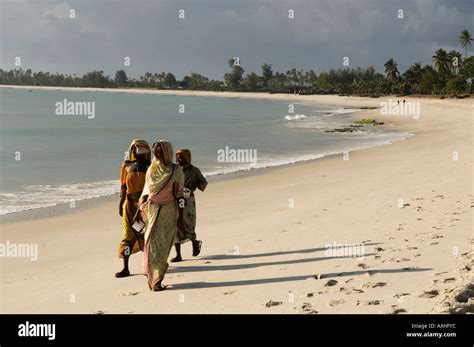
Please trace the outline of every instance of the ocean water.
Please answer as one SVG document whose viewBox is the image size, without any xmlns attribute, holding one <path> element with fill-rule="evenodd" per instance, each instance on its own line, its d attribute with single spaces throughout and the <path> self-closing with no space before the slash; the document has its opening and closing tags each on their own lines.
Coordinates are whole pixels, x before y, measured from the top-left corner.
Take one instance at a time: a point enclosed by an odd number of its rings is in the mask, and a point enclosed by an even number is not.
<svg viewBox="0 0 474 347">
<path fill-rule="evenodd" d="M 0 215 L 114 194 L 119 190 L 118 178 L 124 154 L 133 138 L 144 138 L 151 144 L 159 139 L 166 139 L 172 142 L 175 150 L 179 148 L 191 148 L 193 156 L 193 164 L 197 166 L 208 176 L 281 165 L 320 158 L 328 155 L 383 145 L 407 137 L 406 133 L 394 132 L 380 126 L 368 127 L 352 133 L 329 133 L 324 131 L 353 124 L 350 114 L 359 110 L 348 108 L 339 108 L 328 105 L 310 105 L 294 103 L 294 113 L 288 114 L 289 102 L 269 100 L 211 97 L 93 92 L 0 89 Z M 95 102 L 95 118 L 84 115 L 58 115 L 56 103 L 64 101 Z M 225 151 L 226 147 L 230 150 L 249 150 L 257 153 L 257 162 L 219 162 L 219 151 Z"/>
</svg>

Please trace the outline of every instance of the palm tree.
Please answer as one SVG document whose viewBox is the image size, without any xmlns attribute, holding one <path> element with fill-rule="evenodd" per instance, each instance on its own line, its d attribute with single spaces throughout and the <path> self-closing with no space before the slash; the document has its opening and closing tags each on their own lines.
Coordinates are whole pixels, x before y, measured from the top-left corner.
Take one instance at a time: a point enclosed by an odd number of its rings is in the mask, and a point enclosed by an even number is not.
<svg viewBox="0 0 474 347">
<path fill-rule="evenodd" d="M 418 93 L 420 89 L 419 85 L 421 81 L 423 72 L 423 68 L 421 66 L 421 62 L 420 62 L 413 64 L 410 68 L 406 70 L 403 76 L 404 81 L 408 84 L 409 88 L 414 92 Z"/>
<path fill-rule="evenodd" d="M 391 59 L 387 61 L 384 65 L 385 69 L 385 73 L 388 80 L 392 81 L 396 80 L 399 74 L 399 72 L 397 66 L 398 66 L 396 62 L 391 58 Z"/>
<path fill-rule="evenodd" d="M 459 37 L 459 42 L 464 49 L 465 47 L 465 55 L 467 59 L 467 48 L 468 44 L 470 47 L 471 43 L 472 37 L 470 33 L 469 33 L 467 29 L 466 29 L 464 30 L 463 30 Z"/>
<path fill-rule="evenodd" d="M 432 57 L 435 68 L 439 74 L 443 79 L 446 79 L 449 71 L 450 71 L 450 65 L 449 56 L 447 52 L 443 49 L 442 50 L 441 48 L 436 51 L 434 56 Z"/>
</svg>

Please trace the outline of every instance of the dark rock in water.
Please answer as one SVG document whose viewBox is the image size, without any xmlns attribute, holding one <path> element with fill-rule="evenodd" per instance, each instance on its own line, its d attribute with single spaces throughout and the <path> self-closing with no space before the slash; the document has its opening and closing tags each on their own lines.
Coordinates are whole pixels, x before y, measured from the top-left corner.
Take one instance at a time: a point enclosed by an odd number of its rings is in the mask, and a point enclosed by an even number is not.
<svg viewBox="0 0 474 347">
<path fill-rule="evenodd" d="M 325 284 L 326 288 L 328 286 L 333 286 L 337 284 L 338 282 L 338 281 L 331 279 Z"/>
</svg>

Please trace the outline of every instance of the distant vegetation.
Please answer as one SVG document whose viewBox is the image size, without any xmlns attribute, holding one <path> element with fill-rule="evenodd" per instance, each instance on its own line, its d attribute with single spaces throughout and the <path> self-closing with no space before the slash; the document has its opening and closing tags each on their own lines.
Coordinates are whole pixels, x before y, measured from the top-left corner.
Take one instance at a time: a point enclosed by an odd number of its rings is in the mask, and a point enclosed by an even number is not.
<svg viewBox="0 0 474 347">
<path fill-rule="evenodd" d="M 399 72 L 395 59 L 390 59 L 384 64 L 385 74 L 377 73 L 373 67 L 363 68 L 345 68 L 333 69 L 318 74 L 312 70 L 307 71 L 292 69 L 283 73 L 274 71 L 271 64 L 262 64 L 261 76 L 253 72 L 245 75 L 245 70 L 233 59 L 228 60 L 229 72 L 225 74 L 223 81 L 213 80 L 197 73 L 192 73 L 178 81 L 172 73 L 146 73 L 138 79 L 129 78 L 124 70 L 118 70 L 113 78 L 105 75 L 103 71 L 93 71 L 81 76 L 43 72 L 32 72 L 31 70 L 15 69 L 7 71 L 0 69 L 0 84 L 19 85 L 75 87 L 112 88 L 135 88 L 231 91 L 310 94 L 337 94 L 371 96 L 377 96 L 389 94 L 404 94 L 451 95 L 472 94 L 472 85 L 474 77 L 474 56 L 468 57 L 468 46 L 471 46 L 472 37 L 466 29 L 459 35 L 459 43 L 465 51 L 464 57 L 456 50 L 447 51 L 440 48 L 433 54 L 433 64 L 423 66 L 419 63 L 415 63 L 403 73 Z"/>
</svg>

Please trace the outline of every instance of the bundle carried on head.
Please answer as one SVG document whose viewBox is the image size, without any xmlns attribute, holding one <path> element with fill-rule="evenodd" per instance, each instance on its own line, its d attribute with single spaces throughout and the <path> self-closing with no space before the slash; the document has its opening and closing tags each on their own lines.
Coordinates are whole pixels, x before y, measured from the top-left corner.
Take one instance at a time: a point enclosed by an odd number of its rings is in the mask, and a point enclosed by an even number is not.
<svg viewBox="0 0 474 347">
<path fill-rule="evenodd" d="M 148 142 L 142 139 L 133 139 L 128 151 L 128 158 L 125 158 L 124 162 L 125 161 L 132 161 L 136 160 L 135 154 L 136 155 L 148 154 L 152 152 L 151 151 Z"/>
</svg>

